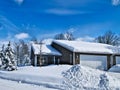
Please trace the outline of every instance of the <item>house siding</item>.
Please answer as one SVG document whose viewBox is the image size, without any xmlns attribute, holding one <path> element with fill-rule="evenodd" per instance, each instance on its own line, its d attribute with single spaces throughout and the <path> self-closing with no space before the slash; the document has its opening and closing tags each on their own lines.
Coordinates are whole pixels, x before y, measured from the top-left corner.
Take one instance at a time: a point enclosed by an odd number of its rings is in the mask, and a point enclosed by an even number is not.
<svg viewBox="0 0 120 90">
<path fill-rule="evenodd" d="M 71 64 L 72 66 L 73 62 L 73 52 L 68 50 L 68 49 L 65 48 L 53 42 L 52 44 L 52 48 L 53 47 L 59 51 L 62 55 L 60 60 L 60 64 Z"/>
</svg>

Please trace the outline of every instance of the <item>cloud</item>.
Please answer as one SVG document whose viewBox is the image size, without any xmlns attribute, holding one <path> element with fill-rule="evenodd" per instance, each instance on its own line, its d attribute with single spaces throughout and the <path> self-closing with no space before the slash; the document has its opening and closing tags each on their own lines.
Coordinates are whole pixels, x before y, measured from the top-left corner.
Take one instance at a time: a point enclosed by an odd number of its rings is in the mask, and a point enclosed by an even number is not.
<svg viewBox="0 0 120 90">
<path fill-rule="evenodd" d="M 17 34 L 16 33 L 15 38 L 20 39 L 24 39 L 29 38 L 29 34 L 27 33 L 19 33 L 21 34 Z"/>
<path fill-rule="evenodd" d="M 86 36 L 85 37 L 81 37 L 76 39 L 78 41 L 82 41 L 93 42 L 95 38 L 94 37 Z"/>
<path fill-rule="evenodd" d="M 89 12 L 88 12 L 76 10 L 63 9 L 60 9 L 55 8 L 46 10 L 45 9 L 45 13 L 59 15 L 73 15 L 80 14 L 91 13 Z"/>
<path fill-rule="evenodd" d="M 112 5 L 116 6 L 120 5 L 120 0 L 112 0 Z"/>
<path fill-rule="evenodd" d="M 20 5 L 25 1 L 23 0 L 15 0 L 13 1 L 19 5 Z"/>
</svg>

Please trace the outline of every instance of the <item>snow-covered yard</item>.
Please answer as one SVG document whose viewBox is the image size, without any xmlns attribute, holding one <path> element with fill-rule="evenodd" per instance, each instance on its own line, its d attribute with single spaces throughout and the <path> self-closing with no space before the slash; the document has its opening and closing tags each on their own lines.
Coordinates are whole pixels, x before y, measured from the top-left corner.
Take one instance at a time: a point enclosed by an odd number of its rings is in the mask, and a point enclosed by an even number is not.
<svg viewBox="0 0 120 90">
<path fill-rule="evenodd" d="M 44 87 L 42 86 L 33 85 L 27 84 L 23 83 L 25 84 L 17 82 L 3 79 L 0 79 L 0 90 L 56 90 L 56 89 Z"/>
<path fill-rule="evenodd" d="M 11 86 L 15 88 L 17 87 L 20 88 L 20 87 L 23 88 L 27 87 L 27 85 L 31 87 L 32 88 L 34 88 L 35 85 L 37 89 L 35 89 L 33 90 L 38 90 L 38 87 L 41 90 L 53 89 L 66 89 L 67 83 L 72 86 L 72 84 L 78 85 L 77 88 L 82 87 L 82 85 L 88 90 L 91 88 L 96 89 L 94 90 L 98 89 L 99 85 L 100 85 L 101 75 L 107 74 L 106 75 L 109 82 L 110 87 L 113 87 L 115 89 L 117 88 L 119 90 L 120 88 L 120 84 L 119 86 L 120 80 L 120 73 L 108 72 L 101 71 L 96 69 L 92 69 L 88 67 L 84 67 L 79 65 L 74 66 L 68 65 L 51 65 L 49 66 L 39 67 L 27 66 L 23 67 L 19 67 L 17 71 L 0 71 L 0 79 L 1 77 L 0 82 L 2 82 L 4 83 L 4 87 L 0 84 L 0 87 L 5 88 L 6 88 L 5 85 Z M 1 80 L 1 79 L 10 80 L 8 83 L 4 82 L 4 80 Z M 13 85 L 9 83 L 10 82 L 13 82 Z M 16 85 L 16 83 L 19 84 L 21 85 Z M 16 90 L 16 89 L 10 89 L 12 90 Z M 14 84 L 15 86 L 15 87 L 13 86 Z M 24 89 L 27 90 L 27 89 L 28 88 Z M 20 90 L 18 88 L 17 90 Z M 29 88 L 28 90 L 30 90 Z"/>
</svg>

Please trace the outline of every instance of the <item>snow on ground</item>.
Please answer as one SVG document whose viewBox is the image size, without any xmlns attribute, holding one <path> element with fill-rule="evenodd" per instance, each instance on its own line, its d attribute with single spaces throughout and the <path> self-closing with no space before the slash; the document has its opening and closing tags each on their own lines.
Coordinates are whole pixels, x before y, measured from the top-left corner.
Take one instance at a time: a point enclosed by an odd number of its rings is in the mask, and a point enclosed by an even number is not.
<svg viewBox="0 0 120 90">
<path fill-rule="evenodd" d="M 71 65 L 49 65 L 51 66 L 35 67 L 31 66 L 19 67 L 17 71 L 10 71 L 12 72 L 4 71 L 0 71 L 0 78 L 8 80 L 13 80 L 14 82 L 16 81 L 20 83 L 18 84 L 27 84 L 31 85 L 40 86 L 42 88 L 47 87 L 45 88 L 60 89 L 65 89 L 67 85 L 68 84 L 62 83 L 66 81 L 66 80 L 68 81 L 70 80 L 69 84 L 74 84 L 79 86 L 81 85 L 88 90 L 92 88 L 92 90 L 97 88 L 98 90 L 98 86 L 100 81 L 101 74 L 102 75 L 108 78 L 109 83 L 110 87 L 120 90 L 120 84 L 119 86 L 120 80 L 120 73 L 116 74 L 112 72 L 107 72 L 101 71 L 97 69 L 92 69 L 88 67 L 84 66 L 76 65 L 72 67 Z M 3 84 L 6 85 L 10 85 L 8 84 Z M 45 89 L 41 89 L 39 90 L 43 90 Z M 36 90 L 38 89 L 33 89 Z M 0 82 L 2 82 L 1 80 Z M 24 89 L 24 86 L 23 87 Z"/>
<path fill-rule="evenodd" d="M 0 78 L 11 80 L 17 81 L 25 83 L 33 84 L 38 85 L 43 85 L 43 86 L 57 89 L 61 88 L 62 84 L 63 78 L 61 74 L 64 71 L 70 68 L 72 66 L 68 65 L 50 65 L 52 66 L 37 67 L 29 66 L 23 67 L 19 67 L 17 71 L 7 72 L 9 71 L 0 71 Z"/>
<path fill-rule="evenodd" d="M 8 80 L 0 79 L 0 90 L 56 90 L 56 89 L 44 87 L 43 86 L 39 86 L 27 84 L 23 83 L 25 84 L 17 82 Z"/>
<path fill-rule="evenodd" d="M 116 72 L 120 73 L 120 64 L 116 64 L 118 65 L 115 65 L 109 69 L 109 72 Z"/>
</svg>

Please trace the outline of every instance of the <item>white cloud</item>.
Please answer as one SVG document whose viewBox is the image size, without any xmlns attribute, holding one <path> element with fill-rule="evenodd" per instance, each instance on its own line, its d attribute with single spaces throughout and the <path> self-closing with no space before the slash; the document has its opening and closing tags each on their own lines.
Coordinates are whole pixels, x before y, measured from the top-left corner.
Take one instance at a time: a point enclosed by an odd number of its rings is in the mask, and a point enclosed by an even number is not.
<svg viewBox="0 0 120 90">
<path fill-rule="evenodd" d="M 89 13 L 91 12 L 87 12 L 75 10 L 63 9 L 58 9 L 55 8 L 51 9 L 45 10 L 45 13 L 53 14 L 58 15 L 71 15 L 82 14 Z"/>
<path fill-rule="evenodd" d="M 95 38 L 94 37 L 86 36 L 85 37 L 81 37 L 76 39 L 78 41 L 82 41 L 93 42 Z"/>
<path fill-rule="evenodd" d="M 120 5 L 120 0 L 112 0 L 112 5 L 116 6 L 119 5 Z"/>
<path fill-rule="evenodd" d="M 23 0 L 15 0 L 13 1 L 20 5 L 25 1 Z"/>
<path fill-rule="evenodd" d="M 17 34 L 16 33 L 15 38 L 20 39 L 24 39 L 29 38 L 29 34 L 25 33 L 19 33 L 21 34 Z"/>
</svg>

